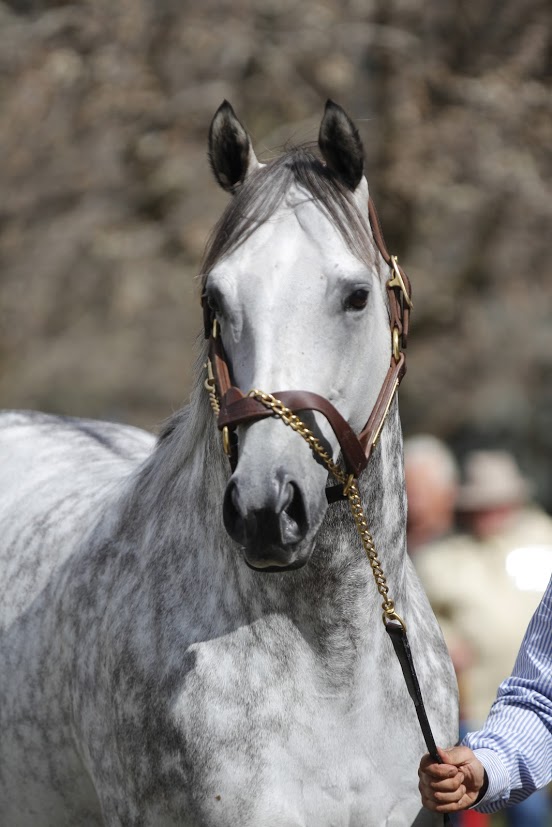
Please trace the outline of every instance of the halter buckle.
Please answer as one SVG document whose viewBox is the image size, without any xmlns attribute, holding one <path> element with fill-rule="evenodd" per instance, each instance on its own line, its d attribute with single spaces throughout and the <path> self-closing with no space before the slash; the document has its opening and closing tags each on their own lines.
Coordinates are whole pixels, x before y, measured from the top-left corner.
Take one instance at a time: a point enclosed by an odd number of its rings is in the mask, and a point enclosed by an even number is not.
<svg viewBox="0 0 552 827">
<path fill-rule="evenodd" d="M 387 283 L 388 288 L 399 288 L 401 291 L 409 309 L 413 309 L 413 304 L 398 265 L 398 257 L 394 255 L 390 257 L 393 272 L 393 276 Z"/>
</svg>

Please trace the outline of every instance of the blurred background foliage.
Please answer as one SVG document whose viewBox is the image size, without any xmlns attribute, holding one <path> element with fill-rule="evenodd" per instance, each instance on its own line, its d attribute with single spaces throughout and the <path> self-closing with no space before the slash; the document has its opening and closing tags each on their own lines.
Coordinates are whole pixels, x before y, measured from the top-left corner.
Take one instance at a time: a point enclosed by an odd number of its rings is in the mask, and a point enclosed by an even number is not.
<svg viewBox="0 0 552 827">
<path fill-rule="evenodd" d="M 81 0 L 5 0 L 0 3 L 0 403 L 5 406 L 117 419 L 152 428 L 187 400 L 200 317 L 196 276 L 205 239 L 227 199 L 210 178 L 205 149 L 209 121 L 222 98 L 228 98 L 251 132 L 259 157 L 269 159 L 287 142 L 315 141 L 325 98 L 334 97 L 357 122 L 366 146 L 368 180 L 392 251 L 398 253 L 414 285 L 415 308 L 409 351 L 409 374 L 401 390 L 404 431 L 430 431 L 450 442 L 460 452 L 480 445 L 509 447 L 536 482 L 540 500 L 552 507 L 552 339 L 549 258 L 552 231 L 550 191 L 552 31 L 549 0 L 204 0 Z"/>
</svg>

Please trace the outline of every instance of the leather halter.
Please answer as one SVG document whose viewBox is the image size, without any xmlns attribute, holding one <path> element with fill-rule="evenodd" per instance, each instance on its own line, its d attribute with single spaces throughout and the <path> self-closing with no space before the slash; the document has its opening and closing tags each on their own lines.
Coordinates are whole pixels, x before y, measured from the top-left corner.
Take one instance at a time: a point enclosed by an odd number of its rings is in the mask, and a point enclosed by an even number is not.
<svg viewBox="0 0 552 827">
<path fill-rule="evenodd" d="M 273 394 L 295 413 L 307 410 L 322 413 L 332 428 L 341 448 L 343 461 L 347 474 L 357 478 L 366 466 L 377 442 L 387 414 L 399 385 L 406 371 L 405 355 L 402 349 L 406 347 L 409 327 L 409 314 L 412 307 L 410 282 L 406 274 L 398 264 L 397 259 L 388 252 L 374 204 L 370 198 L 368 205 L 369 219 L 374 241 L 383 258 L 391 270 L 391 277 L 386 283 L 389 305 L 392 352 L 390 365 L 373 409 L 358 437 L 346 421 L 331 403 L 323 397 L 308 391 L 280 391 Z M 235 430 L 238 425 L 255 421 L 273 415 L 271 411 L 254 398 L 244 395 L 240 389 L 232 384 L 231 373 L 214 313 L 209 306 L 205 290 L 201 298 L 204 316 L 205 337 L 209 340 L 209 357 L 215 396 L 219 401 L 220 409 L 216 423 L 225 437 L 225 448 L 233 470 L 237 463 L 237 438 Z M 343 497 L 342 485 L 326 489 L 328 500 L 332 502 Z"/>
</svg>

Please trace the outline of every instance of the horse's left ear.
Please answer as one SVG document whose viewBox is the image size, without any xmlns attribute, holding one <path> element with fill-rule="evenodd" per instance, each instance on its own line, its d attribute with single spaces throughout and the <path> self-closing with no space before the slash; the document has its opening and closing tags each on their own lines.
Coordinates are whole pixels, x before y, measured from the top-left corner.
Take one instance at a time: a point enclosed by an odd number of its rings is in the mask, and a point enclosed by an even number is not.
<svg viewBox="0 0 552 827">
<path fill-rule="evenodd" d="M 353 191 L 357 188 L 363 176 L 364 164 L 364 150 L 359 133 L 353 122 L 342 108 L 331 100 L 327 100 L 326 106 L 319 133 L 319 147 L 328 166 L 343 184 Z"/>
<path fill-rule="evenodd" d="M 249 174 L 260 166 L 251 145 L 249 135 L 237 117 L 230 103 L 225 100 L 218 109 L 214 116 L 210 126 L 208 144 L 208 151 L 210 163 L 215 177 L 220 185 L 229 192 L 233 192 L 238 185 L 242 183 Z"/>
</svg>

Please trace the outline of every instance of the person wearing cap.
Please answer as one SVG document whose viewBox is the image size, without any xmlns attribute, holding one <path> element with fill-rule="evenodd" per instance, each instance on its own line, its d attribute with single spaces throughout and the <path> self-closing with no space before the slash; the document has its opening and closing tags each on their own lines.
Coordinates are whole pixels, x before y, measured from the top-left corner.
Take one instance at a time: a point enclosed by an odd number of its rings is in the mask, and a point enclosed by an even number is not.
<svg viewBox="0 0 552 827">
<path fill-rule="evenodd" d="M 494 699 L 496 689 L 510 674 L 525 630 L 545 590 L 552 572 L 552 519 L 530 500 L 530 487 L 511 455 L 502 451 L 474 451 L 466 457 L 464 479 L 458 490 L 457 511 L 465 532 L 416 553 L 416 567 L 444 633 L 459 677 L 462 732 L 481 727 Z M 548 825 L 548 806 L 545 793 L 534 795 L 520 806 L 506 810 L 508 827 Z M 454 654 L 457 650 L 465 653 L 461 663 Z"/>
</svg>

